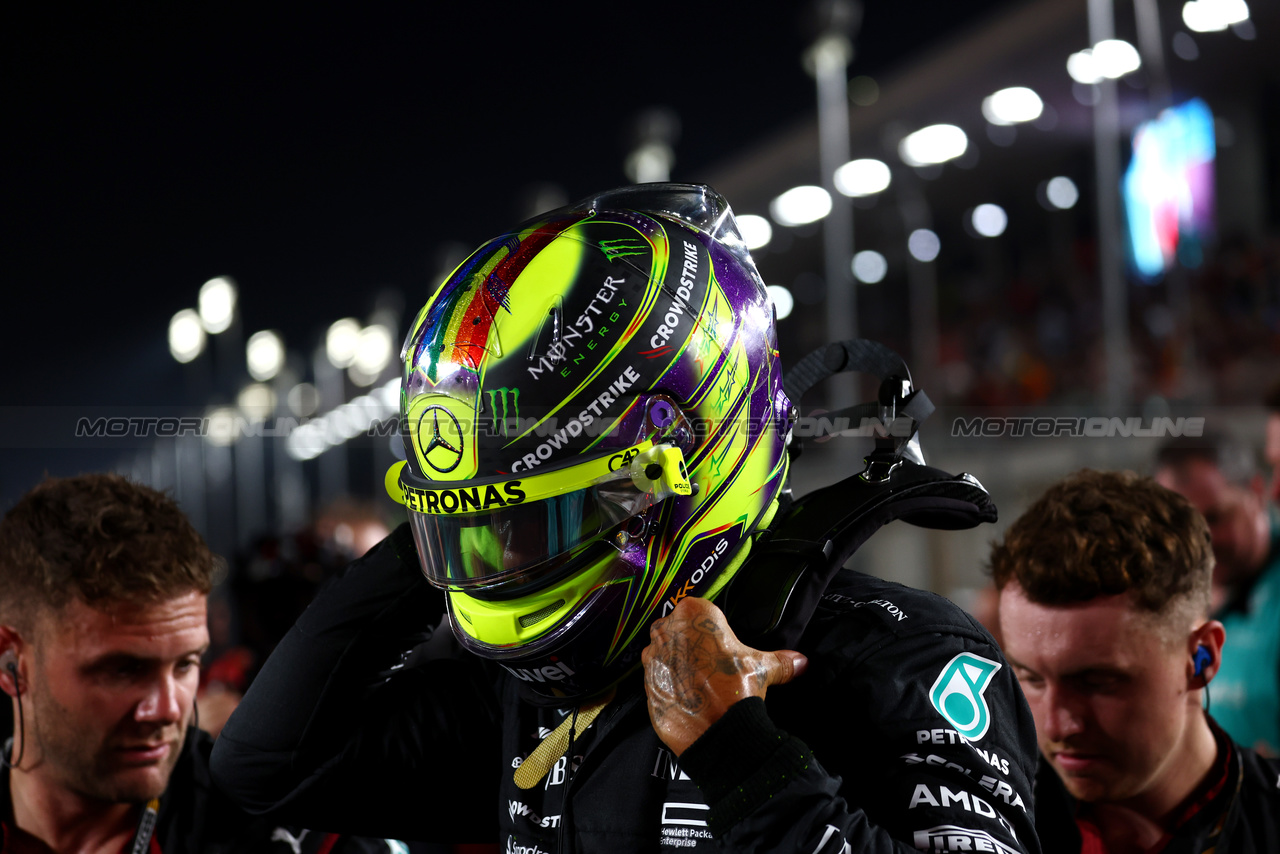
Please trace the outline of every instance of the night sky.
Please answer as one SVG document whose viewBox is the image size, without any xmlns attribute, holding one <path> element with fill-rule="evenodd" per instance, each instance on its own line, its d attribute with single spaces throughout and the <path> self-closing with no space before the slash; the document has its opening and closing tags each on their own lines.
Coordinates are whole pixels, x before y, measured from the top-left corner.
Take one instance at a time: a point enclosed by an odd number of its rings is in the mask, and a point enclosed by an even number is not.
<svg viewBox="0 0 1280 854">
<path fill-rule="evenodd" d="M 278 328 L 289 346 L 308 353 L 332 319 L 367 316 L 378 289 L 401 292 L 411 314 L 425 301 L 447 245 L 474 245 L 520 218 L 518 199 L 535 182 L 553 182 L 573 198 L 623 183 L 627 125 L 641 108 L 669 104 L 683 121 L 673 180 L 697 181 L 703 171 L 813 113 L 813 85 L 798 60 L 809 39 L 800 21 L 804 3 L 743 2 L 734 4 L 492 3 L 446 4 L 276 5 L 57 10 L 48 4 L 8 13 L 5 40 L 3 343 L 5 419 L 20 405 L 113 406 L 193 404 L 183 387 L 189 375 L 167 355 L 166 327 L 175 310 L 194 306 L 200 284 L 219 273 L 238 279 L 244 332 Z M 866 10 L 850 74 L 882 74 L 1011 2 L 877 2 Z M 46 448 L 25 453 L 7 443 L 4 505 L 33 470 L 86 467 L 76 455 Z"/>
</svg>

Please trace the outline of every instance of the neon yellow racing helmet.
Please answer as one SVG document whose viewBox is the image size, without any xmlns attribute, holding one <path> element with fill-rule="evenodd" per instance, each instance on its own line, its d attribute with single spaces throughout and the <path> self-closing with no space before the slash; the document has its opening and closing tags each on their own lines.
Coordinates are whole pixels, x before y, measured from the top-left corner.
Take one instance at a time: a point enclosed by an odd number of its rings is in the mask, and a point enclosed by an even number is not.
<svg viewBox="0 0 1280 854">
<path fill-rule="evenodd" d="M 783 390 L 772 305 L 725 200 L 705 185 L 649 184 L 607 192 L 544 216 L 482 245 L 446 279 L 414 321 L 403 348 L 402 423 L 407 459 L 387 472 L 387 490 L 407 510 L 426 579 L 447 591 L 451 627 L 464 648 L 499 663 L 523 682 L 530 700 L 558 703 L 597 694 L 636 666 L 651 624 L 687 595 L 715 597 L 746 558 L 752 534 L 770 522 L 788 474 L 786 442 L 792 407 Z"/>
</svg>

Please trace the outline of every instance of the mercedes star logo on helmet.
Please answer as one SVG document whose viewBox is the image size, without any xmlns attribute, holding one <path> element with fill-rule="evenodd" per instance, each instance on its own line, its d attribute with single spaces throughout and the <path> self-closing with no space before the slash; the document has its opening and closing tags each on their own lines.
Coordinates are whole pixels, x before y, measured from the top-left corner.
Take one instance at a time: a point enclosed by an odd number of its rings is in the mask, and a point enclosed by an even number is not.
<svg viewBox="0 0 1280 854">
<path fill-rule="evenodd" d="M 426 445 L 422 453 L 424 459 L 432 468 L 441 473 L 446 473 L 455 470 L 462 459 L 464 442 L 460 423 L 450 410 L 440 405 L 431 405 L 424 409 L 419 419 L 419 434 L 421 438 L 423 422 L 430 412 L 432 418 L 430 440 Z M 440 415 L 442 411 L 452 426 L 457 442 L 456 446 L 441 434 Z M 435 461 L 441 457 L 452 461 L 444 466 Z M 434 460 L 431 455 L 438 449 L 442 449 Z"/>
</svg>

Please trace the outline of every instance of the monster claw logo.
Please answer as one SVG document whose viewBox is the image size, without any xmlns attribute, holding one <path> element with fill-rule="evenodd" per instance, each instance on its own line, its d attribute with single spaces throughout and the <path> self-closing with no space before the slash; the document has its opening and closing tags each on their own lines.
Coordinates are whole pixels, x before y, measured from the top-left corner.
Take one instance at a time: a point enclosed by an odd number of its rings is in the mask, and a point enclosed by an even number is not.
<svg viewBox="0 0 1280 854">
<path fill-rule="evenodd" d="M 607 260 L 611 262 L 616 258 L 621 257 L 644 254 L 647 247 L 645 242 L 637 239 L 620 238 L 616 239 L 599 241 L 598 246 L 606 256 Z"/>
<path fill-rule="evenodd" d="M 433 405 L 425 408 L 419 418 L 418 431 L 420 444 L 427 417 L 431 414 L 430 431 L 430 439 L 423 448 L 422 456 L 431 467 L 442 474 L 455 470 L 462 460 L 464 443 L 461 425 L 452 412 L 443 406 Z M 446 429 L 451 429 L 454 438 L 452 442 L 441 430 L 441 411 L 446 419 Z"/>
<path fill-rule="evenodd" d="M 510 394 L 510 407 L 517 422 L 519 421 L 519 390 L 515 388 L 501 388 L 488 390 L 492 430 L 495 436 L 500 426 L 503 437 L 509 437 L 508 406 L 508 398 Z M 498 401 L 501 401 L 501 418 L 498 414 Z"/>
</svg>

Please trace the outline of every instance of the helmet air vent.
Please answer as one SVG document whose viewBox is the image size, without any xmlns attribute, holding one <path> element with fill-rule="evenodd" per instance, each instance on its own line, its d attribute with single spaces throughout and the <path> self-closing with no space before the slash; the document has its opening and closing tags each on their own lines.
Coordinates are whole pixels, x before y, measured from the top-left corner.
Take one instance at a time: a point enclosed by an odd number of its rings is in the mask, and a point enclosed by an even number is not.
<svg viewBox="0 0 1280 854">
<path fill-rule="evenodd" d="M 520 617 L 518 621 L 521 628 L 527 629 L 550 616 L 566 604 L 564 599 L 560 599 L 538 610 Z"/>
</svg>

